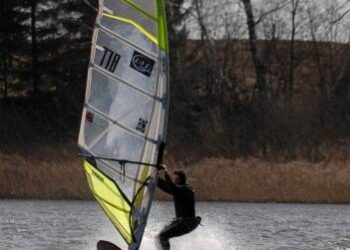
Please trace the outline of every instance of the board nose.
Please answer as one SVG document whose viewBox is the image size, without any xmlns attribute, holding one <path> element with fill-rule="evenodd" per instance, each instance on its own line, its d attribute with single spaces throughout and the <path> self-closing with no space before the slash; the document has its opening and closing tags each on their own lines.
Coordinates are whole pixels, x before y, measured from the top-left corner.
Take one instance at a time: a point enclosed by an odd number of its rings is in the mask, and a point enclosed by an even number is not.
<svg viewBox="0 0 350 250">
<path fill-rule="evenodd" d="M 122 249 L 110 242 L 101 240 L 97 244 L 97 250 L 122 250 Z"/>
</svg>

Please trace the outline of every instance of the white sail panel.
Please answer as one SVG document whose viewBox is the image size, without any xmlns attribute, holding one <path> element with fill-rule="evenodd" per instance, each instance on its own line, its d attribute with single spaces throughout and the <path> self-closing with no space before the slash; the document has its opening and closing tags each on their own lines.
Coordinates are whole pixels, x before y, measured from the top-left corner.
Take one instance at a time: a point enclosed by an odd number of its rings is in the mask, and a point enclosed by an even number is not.
<svg viewBox="0 0 350 250">
<path fill-rule="evenodd" d="M 130 44 L 126 43 L 103 30 L 98 29 L 97 32 L 96 51 L 92 60 L 96 66 L 102 69 L 116 77 L 135 87 L 152 95 L 156 94 L 158 82 L 158 75 L 159 69 L 158 64 L 158 60 L 136 49 Z M 134 67 L 131 65 L 136 64 L 138 59 L 140 66 L 147 63 L 148 67 L 143 70 L 138 70 L 138 66 Z M 119 65 L 115 67 L 114 65 Z"/>
<path fill-rule="evenodd" d="M 118 17 L 128 19 L 139 24 L 142 24 L 142 27 L 149 31 L 152 35 L 157 36 L 157 21 L 155 16 L 154 16 L 146 10 L 141 8 L 137 9 L 132 6 L 133 1 L 125 1 L 105 0 L 104 5 L 105 3 L 105 7 L 109 10 L 109 13 L 112 13 Z M 149 4 L 150 1 L 144 1 L 144 2 Z M 148 4 L 143 4 L 146 5 Z"/>
<path fill-rule="evenodd" d="M 144 50 L 146 52 L 150 53 L 156 57 L 157 53 L 159 47 L 143 33 L 136 29 L 135 28 L 132 24 L 126 22 L 122 22 L 115 24 L 114 20 L 108 17 L 102 17 L 101 20 L 101 25 L 107 30 L 117 36 L 126 39 L 136 47 L 136 48 Z"/>
<path fill-rule="evenodd" d="M 146 132 L 148 122 L 150 121 L 153 109 L 154 99 L 132 88 L 116 79 L 111 78 L 104 74 L 96 70 L 92 69 L 91 76 L 92 76 L 90 90 L 87 99 L 87 104 L 92 107 L 93 107 L 106 116 L 108 116 L 113 122 L 118 122 L 123 126 L 132 130 L 135 132 L 143 134 Z M 145 127 L 139 127 L 140 119 L 146 122 Z"/>
</svg>

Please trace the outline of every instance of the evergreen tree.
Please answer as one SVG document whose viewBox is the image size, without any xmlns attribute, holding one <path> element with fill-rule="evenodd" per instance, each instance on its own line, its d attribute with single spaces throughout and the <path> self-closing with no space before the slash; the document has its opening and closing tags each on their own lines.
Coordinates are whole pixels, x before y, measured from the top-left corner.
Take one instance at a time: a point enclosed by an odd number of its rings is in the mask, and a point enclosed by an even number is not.
<svg viewBox="0 0 350 250">
<path fill-rule="evenodd" d="M 33 72 L 32 70 L 33 88 L 34 95 L 40 91 L 42 95 L 46 93 L 56 92 L 60 93 L 66 89 L 74 83 L 82 82 L 85 77 L 90 48 L 90 43 L 92 31 L 86 27 L 92 26 L 96 13 L 92 12 L 82 1 L 74 0 L 53 1 L 41 0 L 33 0 L 31 8 L 31 32 Z"/>
<path fill-rule="evenodd" d="M 2 86 L 1 91 L 4 98 L 7 98 L 11 90 L 15 90 L 20 91 L 25 89 L 25 85 L 23 84 L 28 76 L 28 69 L 30 66 L 27 53 L 28 46 L 27 33 L 27 26 L 24 22 L 29 19 L 29 13 L 24 10 L 28 7 L 26 1 L 12 1 L 0 0 L 0 81 Z"/>
</svg>

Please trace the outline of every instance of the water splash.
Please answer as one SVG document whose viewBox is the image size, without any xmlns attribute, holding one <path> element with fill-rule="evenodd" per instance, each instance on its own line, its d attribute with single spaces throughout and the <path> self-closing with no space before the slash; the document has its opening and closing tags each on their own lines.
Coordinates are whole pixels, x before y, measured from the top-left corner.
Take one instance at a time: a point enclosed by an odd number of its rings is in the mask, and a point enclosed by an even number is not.
<svg viewBox="0 0 350 250">
<path fill-rule="evenodd" d="M 225 238 L 225 234 L 220 236 L 218 230 L 214 233 L 212 230 L 208 230 L 204 227 L 199 227 L 193 232 L 189 234 L 183 236 L 170 239 L 171 249 L 174 250 L 183 250 L 187 249 L 196 250 L 213 250 L 211 249 L 220 250 L 228 250 L 227 242 Z M 160 250 L 159 246 L 156 241 L 157 232 L 154 231 L 152 232 L 147 231 L 142 243 L 141 249 L 146 250 L 151 250 L 158 249 Z"/>
</svg>

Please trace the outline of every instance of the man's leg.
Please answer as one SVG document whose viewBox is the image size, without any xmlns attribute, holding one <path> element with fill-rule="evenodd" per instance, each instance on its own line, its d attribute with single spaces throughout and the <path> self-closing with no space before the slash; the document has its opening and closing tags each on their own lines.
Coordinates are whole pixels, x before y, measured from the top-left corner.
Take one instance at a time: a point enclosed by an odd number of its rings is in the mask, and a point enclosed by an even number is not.
<svg viewBox="0 0 350 250">
<path fill-rule="evenodd" d="M 169 239 L 175 237 L 181 236 L 190 232 L 196 228 L 198 224 L 195 225 L 188 221 L 184 220 L 178 220 L 173 222 L 164 228 L 159 235 L 159 239 L 162 246 L 163 250 L 170 250 L 170 246 Z"/>
</svg>

